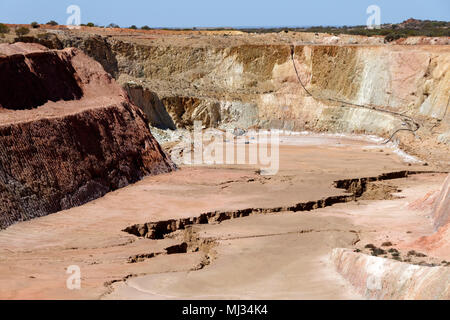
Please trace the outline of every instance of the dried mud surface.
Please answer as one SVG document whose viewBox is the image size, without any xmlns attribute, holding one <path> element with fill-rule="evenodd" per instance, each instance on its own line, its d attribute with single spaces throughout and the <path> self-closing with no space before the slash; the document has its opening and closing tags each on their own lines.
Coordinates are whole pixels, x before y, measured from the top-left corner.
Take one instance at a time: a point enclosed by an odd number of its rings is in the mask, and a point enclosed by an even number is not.
<svg viewBox="0 0 450 320">
<path fill-rule="evenodd" d="M 329 258 L 331 250 L 336 247 L 355 248 L 359 244 L 372 244 L 379 246 L 386 241 L 402 244 L 433 233 L 433 223 L 424 212 L 405 209 L 408 203 L 440 187 L 446 174 L 425 173 L 406 175 L 406 171 L 425 171 L 423 166 L 407 165 L 395 155 L 374 151 L 367 142 L 336 138 L 320 145 L 281 145 L 281 169 L 276 176 L 259 176 L 257 168 L 245 166 L 183 167 L 176 172 L 145 178 L 139 182 L 111 193 L 82 206 L 14 225 L 0 232 L 0 275 L 0 297 L 8 299 L 63 298 L 82 299 L 117 298 L 121 299 L 214 298 L 296 298 L 353 299 L 362 298 L 336 271 Z M 256 208 L 254 214 L 236 214 L 235 219 L 226 219 L 220 214 L 206 224 L 202 221 L 178 229 L 168 227 L 206 212 L 247 212 L 247 208 Z M 137 236 L 123 231 L 132 226 L 145 225 L 159 221 L 171 221 L 162 234 L 143 232 Z M 82 290 L 67 290 L 65 269 L 71 265 L 79 265 L 82 273 Z M 392 185 L 388 192 L 374 193 L 370 183 Z M 307 211 L 284 211 L 298 203 L 311 203 Z M 386 177 L 381 181 L 361 182 L 363 177 Z M 345 197 L 348 202 L 330 203 L 325 199 Z M 353 193 L 366 185 L 358 200 Z"/>
</svg>

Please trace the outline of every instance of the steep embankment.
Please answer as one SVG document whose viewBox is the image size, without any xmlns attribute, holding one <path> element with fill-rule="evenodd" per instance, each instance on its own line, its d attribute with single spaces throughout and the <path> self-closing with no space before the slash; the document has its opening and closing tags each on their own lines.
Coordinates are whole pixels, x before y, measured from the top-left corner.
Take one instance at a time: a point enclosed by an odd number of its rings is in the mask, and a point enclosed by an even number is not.
<svg viewBox="0 0 450 320">
<path fill-rule="evenodd" d="M 140 179 L 145 175 L 171 171 L 173 166 L 149 131 L 146 118 L 139 109 L 132 104 L 122 90 L 100 66 L 75 48 L 58 51 L 50 51 L 35 45 L 0 45 L 0 48 L 0 131 L 0 229 L 15 222 L 29 219 L 80 205 Z"/>
<path fill-rule="evenodd" d="M 99 62 L 126 88 L 131 98 L 148 116 L 151 124 L 160 128 L 191 127 L 194 120 L 201 120 L 205 126 L 228 128 L 254 126 L 302 131 L 357 133 L 375 134 L 389 139 L 395 132 L 394 139 L 399 141 L 400 147 L 424 160 L 448 169 L 450 162 L 450 111 L 448 111 L 450 84 L 450 55 L 447 45 L 384 45 L 374 40 L 374 45 L 353 43 L 369 43 L 368 38 L 360 37 L 330 45 L 330 38 L 306 34 L 234 35 L 165 35 L 140 33 L 116 34 L 92 29 L 92 34 L 85 31 L 58 31 L 61 45 L 79 47 Z"/>
<path fill-rule="evenodd" d="M 87 50 L 108 69 L 117 69 L 116 75 L 122 85 L 126 88 L 132 99 L 149 116 L 151 124 L 162 128 L 191 127 L 194 120 L 201 120 L 205 126 L 228 128 L 257 126 L 266 128 L 374 134 L 388 138 L 395 133 L 401 147 L 421 158 L 448 168 L 450 148 L 450 114 L 448 108 L 450 85 L 450 54 L 445 45 L 324 45 L 299 43 L 292 47 L 292 43 L 274 44 L 252 44 L 253 39 L 249 36 L 248 42 L 228 46 L 218 41 L 185 40 L 180 44 L 172 37 L 162 44 L 137 40 L 131 36 L 127 39 L 111 37 L 95 40 L 103 47 L 96 52 Z M 80 40 L 76 42 L 82 47 L 94 40 L 87 38 L 84 42 Z"/>
<path fill-rule="evenodd" d="M 125 81 L 128 76 L 141 81 L 161 96 L 193 97 L 216 100 L 223 103 L 237 101 L 255 103 L 259 112 L 250 120 L 261 123 L 270 122 L 274 125 L 290 127 L 303 127 L 305 123 L 300 116 L 309 112 L 308 107 L 320 108 L 335 107 L 327 98 L 339 99 L 354 104 L 362 104 L 416 116 L 423 115 L 442 119 L 445 114 L 450 86 L 450 76 L 447 71 L 450 63 L 450 56 L 445 47 L 437 46 L 420 47 L 402 46 L 344 46 L 302 45 L 296 46 L 294 58 L 302 82 L 314 98 L 304 91 L 298 82 L 290 55 L 290 45 L 246 45 L 225 48 L 168 46 L 164 48 L 114 41 L 111 47 L 116 56 L 120 73 Z M 359 129 L 382 132 L 381 123 L 379 128 L 370 123 L 355 123 L 348 117 L 338 117 L 342 123 L 348 123 L 342 129 L 355 130 Z M 332 121 L 332 117 L 322 113 L 319 122 Z M 186 111 L 191 115 L 200 114 L 188 105 Z M 339 109 L 333 112 L 338 115 L 343 113 Z M 373 111 L 362 110 L 368 114 Z M 174 103 L 168 102 L 170 108 Z"/>
</svg>

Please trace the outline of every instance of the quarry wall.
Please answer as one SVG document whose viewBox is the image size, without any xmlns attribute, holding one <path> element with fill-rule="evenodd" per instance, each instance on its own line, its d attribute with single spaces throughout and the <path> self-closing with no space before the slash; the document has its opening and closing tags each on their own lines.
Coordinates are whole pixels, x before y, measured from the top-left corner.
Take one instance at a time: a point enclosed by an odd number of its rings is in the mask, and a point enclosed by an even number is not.
<svg viewBox="0 0 450 320">
<path fill-rule="evenodd" d="M 261 127 L 303 131 L 372 134 L 387 138 L 393 137 L 402 149 L 426 162 L 430 162 L 445 170 L 450 169 L 450 114 L 448 110 L 450 85 L 450 54 L 445 45 L 336 45 L 295 43 L 281 44 L 257 44 L 247 43 L 228 46 L 219 42 L 185 42 L 181 44 L 168 40 L 163 45 L 116 37 L 65 34 L 54 37 L 50 45 L 61 47 L 76 46 L 99 62 L 125 89 L 132 101 L 128 105 L 136 104 L 143 112 L 151 125 L 165 129 L 190 128 L 195 120 L 201 120 L 206 127 L 233 128 Z M 19 102 L 6 108 L 23 109 L 39 104 L 46 99 L 80 99 L 75 83 L 70 84 L 73 70 L 63 63 L 64 71 L 58 73 L 67 76 L 65 88 L 73 88 L 66 92 L 46 92 L 43 79 L 38 90 L 32 101 Z M 13 90 L 2 90 L 6 100 L 22 101 L 11 96 Z M 6 59 L 23 59 L 19 56 Z"/>
<path fill-rule="evenodd" d="M 216 48 L 212 47 L 154 47 L 116 41 L 111 44 L 111 49 L 115 53 L 120 74 L 147 81 L 163 96 L 169 95 L 170 90 L 175 96 L 179 90 L 199 97 L 205 96 L 219 100 L 254 100 L 254 94 L 259 97 L 258 104 L 259 114 L 255 120 L 268 119 L 283 117 L 287 120 L 295 120 L 299 109 L 308 102 L 307 95 L 298 84 L 290 57 L 290 47 L 285 45 L 245 45 L 237 47 Z M 321 98 L 326 99 L 330 97 L 337 98 L 356 104 L 363 104 L 380 107 L 413 115 L 423 115 L 441 119 L 445 116 L 450 88 L 450 76 L 448 72 L 450 64 L 450 55 L 445 48 L 433 46 L 352 46 L 300 45 L 295 47 L 295 61 L 304 85 L 316 98 L 312 103 L 321 108 Z M 294 95 L 296 99 L 289 99 L 289 94 Z"/>
<path fill-rule="evenodd" d="M 203 38 L 196 36 L 147 40 L 139 34 L 124 37 L 61 33 L 59 37 L 62 45 L 79 47 L 96 60 L 124 86 L 136 104 L 144 110 L 153 125 L 161 128 L 190 127 L 194 120 L 201 120 L 206 127 L 248 127 L 255 126 L 281 129 L 373 134 L 388 138 L 400 129 L 395 138 L 405 150 L 412 144 L 426 144 L 434 155 L 435 161 L 449 164 L 450 132 L 449 94 L 450 90 L 450 53 L 446 44 L 435 44 L 408 44 L 369 44 L 363 39 L 357 39 L 361 44 L 342 43 L 336 44 L 319 43 L 311 44 L 306 41 L 289 41 L 281 36 L 266 41 L 258 36 L 212 36 Z M 426 156 L 416 152 L 416 156 Z"/>
<path fill-rule="evenodd" d="M 443 168 L 450 168 L 450 115 L 449 109 L 450 75 L 450 54 L 446 46 L 416 45 L 295 45 L 292 51 L 292 45 L 245 45 L 226 47 L 218 45 L 158 46 L 140 44 L 112 39 L 109 44 L 117 60 L 119 82 L 125 86 L 137 85 L 153 93 L 164 106 L 172 121 L 164 122 L 163 127 L 190 127 L 194 120 L 201 120 L 206 127 L 252 127 L 273 128 L 302 131 L 374 134 L 388 139 L 395 133 L 395 139 L 403 149 L 423 160 L 437 163 Z M 144 110 L 161 109 L 161 105 L 146 102 Z M 151 119 L 153 111 L 146 111 Z"/>
<path fill-rule="evenodd" d="M 91 60 L 79 50 L 50 51 L 40 48 L 17 45 L 0 47 L 0 103 L 1 107 L 0 131 L 0 228 L 4 228 L 14 223 L 77 206 L 102 196 L 106 193 L 137 181 L 146 175 L 168 172 L 174 169 L 173 164 L 150 133 L 145 116 L 140 109 L 133 105 L 119 86 L 106 74 L 98 63 Z"/>
</svg>

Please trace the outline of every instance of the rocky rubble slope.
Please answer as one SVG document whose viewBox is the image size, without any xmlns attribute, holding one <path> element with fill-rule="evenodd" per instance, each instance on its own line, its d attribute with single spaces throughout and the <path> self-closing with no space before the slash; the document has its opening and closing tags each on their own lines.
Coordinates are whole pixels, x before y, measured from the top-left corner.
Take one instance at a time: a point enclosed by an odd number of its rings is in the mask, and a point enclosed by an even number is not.
<svg viewBox="0 0 450 320">
<path fill-rule="evenodd" d="M 77 206 L 99 197 L 110 191 L 137 181 L 146 175 L 171 171 L 174 167 L 150 132 L 145 115 L 130 102 L 126 94 L 102 68 L 100 64 L 90 59 L 78 49 L 50 50 L 38 45 L 27 45 L 18 43 L 13 45 L 0 45 L 0 197 L 0 228 L 4 228 L 15 222 L 26 220 Z"/>
</svg>

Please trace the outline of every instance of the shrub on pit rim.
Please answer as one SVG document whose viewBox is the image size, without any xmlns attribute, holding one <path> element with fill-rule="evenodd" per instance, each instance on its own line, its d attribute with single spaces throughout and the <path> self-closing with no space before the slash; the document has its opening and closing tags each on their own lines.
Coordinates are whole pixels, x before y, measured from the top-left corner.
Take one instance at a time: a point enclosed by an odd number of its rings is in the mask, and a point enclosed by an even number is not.
<svg viewBox="0 0 450 320">
<path fill-rule="evenodd" d="M 403 34 L 394 33 L 390 33 L 385 36 L 384 41 L 386 43 L 391 42 L 397 40 L 401 38 L 406 38 L 407 36 Z"/>
<path fill-rule="evenodd" d="M 24 27 L 20 27 L 16 29 L 15 32 L 18 37 L 22 37 L 29 33 L 31 31 L 28 28 Z"/>
<path fill-rule="evenodd" d="M 0 23 L 0 34 L 2 34 L 2 35 L 6 33 L 9 33 L 10 30 L 9 27 L 2 23 Z"/>
</svg>

